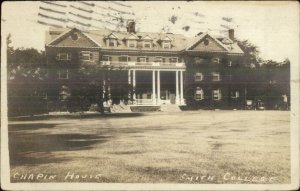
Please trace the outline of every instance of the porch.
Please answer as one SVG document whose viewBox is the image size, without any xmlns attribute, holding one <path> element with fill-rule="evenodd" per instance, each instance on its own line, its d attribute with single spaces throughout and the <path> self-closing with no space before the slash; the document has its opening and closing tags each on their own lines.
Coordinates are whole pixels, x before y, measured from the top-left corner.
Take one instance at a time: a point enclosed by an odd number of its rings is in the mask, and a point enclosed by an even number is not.
<svg viewBox="0 0 300 191">
<path fill-rule="evenodd" d="M 127 84 L 131 89 L 128 94 L 128 105 L 158 106 L 160 105 L 167 104 L 185 105 L 184 94 L 183 89 L 184 83 L 184 79 L 185 63 L 173 63 L 151 62 L 117 62 L 103 61 L 99 63 L 104 66 L 110 66 L 115 69 L 116 68 L 121 68 L 127 70 L 127 76 L 128 80 Z M 108 87 L 109 90 L 114 87 Z M 125 85 L 124 81 L 121 83 Z"/>
</svg>

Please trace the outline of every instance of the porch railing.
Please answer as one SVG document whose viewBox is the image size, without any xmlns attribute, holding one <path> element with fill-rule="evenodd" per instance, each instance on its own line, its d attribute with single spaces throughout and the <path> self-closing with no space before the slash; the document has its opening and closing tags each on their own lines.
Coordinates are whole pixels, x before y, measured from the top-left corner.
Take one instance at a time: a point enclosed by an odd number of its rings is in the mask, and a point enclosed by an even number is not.
<svg viewBox="0 0 300 191">
<path fill-rule="evenodd" d="M 139 105 L 153 105 L 153 103 L 152 99 L 136 99 L 136 104 Z"/>
<path fill-rule="evenodd" d="M 123 67 L 148 67 L 146 66 L 155 67 L 172 67 L 185 68 L 185 63 L 181 62 L 176 63 L 166 62 L 129 62 L 111 61 L 100 61 L 100 64 L 104 66 L 108 66 Z"/>
</svg>

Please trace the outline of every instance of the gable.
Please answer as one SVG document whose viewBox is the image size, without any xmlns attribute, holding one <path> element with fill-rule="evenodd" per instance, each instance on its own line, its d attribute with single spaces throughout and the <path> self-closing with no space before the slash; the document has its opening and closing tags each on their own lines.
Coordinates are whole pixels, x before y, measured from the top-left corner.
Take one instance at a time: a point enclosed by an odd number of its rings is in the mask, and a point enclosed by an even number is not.
<svg viewBox="0 0 300 191">
<path fill-rule="evenodd" d="M 143 37 L 143 40 L 152 40 L 152 39 L 149 35 L 145 35 L 147 36 Z"/>
<path fill-rule="evenodd" d="M 213 51 L 211 52 L 220 51 L 227 51 L 227 49 L 218 43 L 217 40 L 216 40 L 208 35 L 207 35 L 199 41 L 197 42 L 188 49 L 188 50 L 203 51 Z"/>
<path fill-rule="evenodd" d="M 166 36 L 160 40 L 165 41 L 172 41 L 170 40 L 172 39 L 167 36 Z"/>
<path fill-rule="evenodd" d="M 139 38 L 135 35 L 133 34 L 131 34 L 125 39 L 130 40 L 138 40 Z"/>
<path fill-rule="evenodd" d="M 89 37 L 81 32 L 73 29 L 67 33 L 60 36 L 56 39 L 51 42 L 50 45 L 59 46 L 78 47 L 99 47 L 99 44 L 98 44 Z"/>
<path fill-rule="evenodd" d="M 108 38 L 113 39 L 118 39 L 116 35 L 114 33 L 110 33 L 112 34 L 108 35 Z"/>
</svg>

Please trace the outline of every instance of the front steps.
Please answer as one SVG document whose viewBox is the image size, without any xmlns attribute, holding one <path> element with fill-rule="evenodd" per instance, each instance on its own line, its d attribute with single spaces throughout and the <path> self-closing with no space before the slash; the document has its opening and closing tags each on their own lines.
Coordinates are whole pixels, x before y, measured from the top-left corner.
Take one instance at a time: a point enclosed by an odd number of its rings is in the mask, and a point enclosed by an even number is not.
<svg viewBox="0 0 300 191">
<path fill-rule="evenodd" d="M 110 112 L 113 113 L 123 113 L 140 112 L 155 112 L 159 111 L 166 112 L 180 112 L 182 111 L 179 106 L 180 105 L 170 104 L 164 104 L 160 106 L 148 106 L 130 105 L 120 104 L 118 105 L 114 105 L 110 108 Z"/>
<path fill-rule="evenodd" d="M 124 104 L 121 104 L 117 105 L 113 105 L 111 109 L 110 108 L 111 113 L 128 113 L 132 112 L 130 108 L 130 106 Z"/>
<path fill-rule="evenodd" d="M 181 111 L 178 105 L 172 104 L 163 104 L 165 105 L 161 105 L 161 111 L 166 112 L 180 112 Z"/>
</svg>

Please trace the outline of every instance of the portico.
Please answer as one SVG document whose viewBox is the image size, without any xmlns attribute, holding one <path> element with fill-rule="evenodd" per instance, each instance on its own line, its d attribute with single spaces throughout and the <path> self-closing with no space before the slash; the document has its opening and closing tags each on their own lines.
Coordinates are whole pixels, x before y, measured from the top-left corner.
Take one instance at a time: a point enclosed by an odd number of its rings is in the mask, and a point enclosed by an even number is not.
<svg viewBox="0 0 300 191">
<path fill-rule="evenodd" d="M 156 105 L 169 104 L 184 105 L 185 103 L 184 99 L 183 84 L 183 75 L 184 69 L 163 69 L 159 68 L 155 69 L 146 69 L 132 68 L 128 70 L 128 83 L 132 88 L 132 96 L 129 92 L 129 100 L 132 100 L 132 105 Z M 151 73 L 151 79 L 150 80 L 152 88 L 151 96 L 149 96 L 149 92 L 144 92 L 137 94 L 137 83 L 139 83 L 137 76 L 141 73 L 146 73 Z"/>
</svg>

